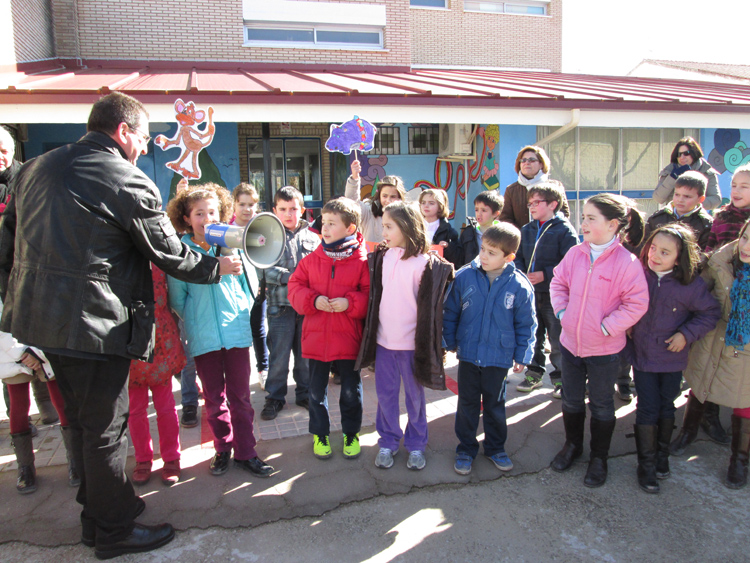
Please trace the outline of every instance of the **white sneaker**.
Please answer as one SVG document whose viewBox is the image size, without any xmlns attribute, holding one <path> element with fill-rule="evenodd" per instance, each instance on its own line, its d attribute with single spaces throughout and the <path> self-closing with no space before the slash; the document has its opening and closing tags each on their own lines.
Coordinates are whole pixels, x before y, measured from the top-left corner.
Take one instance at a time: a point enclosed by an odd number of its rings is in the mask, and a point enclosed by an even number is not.
<svg viewBox="0 0 750 563">
<path fill-rule="evenodd" d="M 393 466 L 394 460 L 394 452 L 387 448 L 380 448 L 380 449 L 375 461 L 375 466 L 380 468 L 387 469 Z"/>
<path fill-rule="evenodd" d="M 267 378 L 268 372 L 266 371 L 260 371 L 258 374 L 259 385 L 261 389 L 261 390 L 265 390 L 265 383 Z"/>
<path fill-rule="evenodd" d="M 409 453 L 409 457 L 407 463 L 407 468 L 411 470 L 421 470 L 425 467 L 426 463 L 425 457 L 423 452 L 419 450 L 415 450 Z"/>
</svg>

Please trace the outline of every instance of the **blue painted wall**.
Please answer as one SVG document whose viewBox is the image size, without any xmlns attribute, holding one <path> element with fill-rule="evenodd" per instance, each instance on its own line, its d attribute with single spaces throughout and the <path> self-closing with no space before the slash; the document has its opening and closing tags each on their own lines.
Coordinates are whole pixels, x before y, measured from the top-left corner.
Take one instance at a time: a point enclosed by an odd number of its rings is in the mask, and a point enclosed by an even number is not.
<svg viewBox="0 0 750 563">
<path fill-rule="evenodd" d="M 206 150 L 218 170 L 224 184 L 230 190 L 240 183 L 240 178 L 237 125 L 233 123 L 217 123 L 215 136 L 212 143 Z M 27 160 L 59 146 L 79 140 L 86 132 L 86 126 L 82 124 L 28 124 L 28 141 L 24 143 L 25 156 Z M 179 158 L 179 149 L 175 148 L 164 151 L 150 142 L 148 154 L 139 157 L 137 164 L 158 186 L 164 202 L 168 201 L 170 187 L 173 182 L 175 172 L 165 167 L 166 163 Z M 164 134 L 170 139 L 176 131 L 176 123 L 150 123 L 150 135 Z"/>
<path fill-rule="evenodd" d="M 738 166 L 750 164 L 750 130 L 730 129 L 701 129 L 701 146 L 708 161 L 720 173 L 719 184 L 723 198 L 729 198 L 732 174 Z"/>
</svg>

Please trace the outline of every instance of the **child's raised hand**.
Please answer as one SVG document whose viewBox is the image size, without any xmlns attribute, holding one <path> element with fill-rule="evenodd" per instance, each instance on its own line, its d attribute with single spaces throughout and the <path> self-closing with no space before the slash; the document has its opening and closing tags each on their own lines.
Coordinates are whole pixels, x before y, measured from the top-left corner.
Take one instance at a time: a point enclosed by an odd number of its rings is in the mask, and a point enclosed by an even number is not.
<svg viewBox="0 0 750 563">
<path fill-rule="evenodd" d="M 351 175 L 354 180 L 356 180 L 359 178 L 361 171 L 361 164 L 358 159 L 354 159 L 351 165 Z"/>
<path fill-rule="evenodd" d="M 518 373 L 522 372 L 526 365 L 520 364 L 514 361 L 513 369 L 513 373 Z"/>
<path fill-rule="evenodd" d="M 315 308 L 321 311 L 328 312 L 334 312 L 334 311 L 327 297 L 321 295 L 316 298 L 314 302 Z"/>
<path fill-rule="evenodd" d="M 347 299 L 342 297 L 343 298 L 337 298 L 329 300 L 329 304 L 331 305 L 333 312 L 343 312 L 347 310 L 349 306 L 349 303 Z"/>
<path fill-rule="evenodd" d="M 687 343 L 685 338 L 683 334 L 678 332 L 671 337 L 665 341 L 668 345 L 667 350 L 673 352 L 679 352 L 683 350 Z"/>
</svg>

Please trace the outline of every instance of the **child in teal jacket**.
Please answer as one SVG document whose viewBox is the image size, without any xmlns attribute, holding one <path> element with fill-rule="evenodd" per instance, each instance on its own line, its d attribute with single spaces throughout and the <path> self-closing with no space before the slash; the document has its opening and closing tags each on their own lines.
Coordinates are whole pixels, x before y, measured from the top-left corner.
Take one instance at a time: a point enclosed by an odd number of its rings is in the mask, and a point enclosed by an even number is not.
<svg viewBox="0 0 750 563">
<path fill-rule="evenodd" d="M 244 276 L 223 276 L 218 284 L 204 285 L 183 282 L 170 277 L 168 281 L 170 306 L 184 321 L 190 354 L 194 357 L 197 371 L 202 383 L 209 424 L 214 438 L 215 454 L 209 465 L 212 475 L 226 474 L 233 449 L 236 465 L 260 477 L 268 477 L 274 470 L 257 456 L 253 427 L 254 412 L 250 402 L 249 382 L 250 378 L 249 348 L 251 343 L 250 314 L 250 291 Z M 207 224 L 230 220 L 233 206 L 229 191 L 211 183 L 185 189 L 169 203 L 167 211 L 177 231 L 188 233 L 182 239 L 186 245 L 199 252 L 214 255 L 218 251 L 206 242 L 204 229 Z"/>
</svg>

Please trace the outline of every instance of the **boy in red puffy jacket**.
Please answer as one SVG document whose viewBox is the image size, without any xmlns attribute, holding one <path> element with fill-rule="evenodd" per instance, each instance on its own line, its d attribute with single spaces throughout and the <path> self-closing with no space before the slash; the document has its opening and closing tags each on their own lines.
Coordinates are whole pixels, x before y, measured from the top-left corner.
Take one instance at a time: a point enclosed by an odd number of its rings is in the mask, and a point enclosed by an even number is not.
<svg viewBox="0 0 750 563">
<path fill-rule="evenodd" d="M 364 239 L 359 231 L 360 209 L 356 203 L 344 197 L 328 201 L 322 211 L 321 243 L 314 252 L 302 259 L 289 280 L 288 295 L 292 307 L 304 317 L 302 329 L 302 357 L 309 359 L 309 432 L 314 435 L 313 452 L 318 459 L 329 459 L 332 454 L 328 408 L 327 389 L 331 365 L 334 361 L 341 377 L 340 401 L 341 421 L 344 437 L 343 456 L 352 459 L 360 455 L 359 433 L 361 425 L 363 408 L 363 394 L 359 370 L 354 369 L 360 346 L 368 304 L 370 280 Z"/>
</svg>

